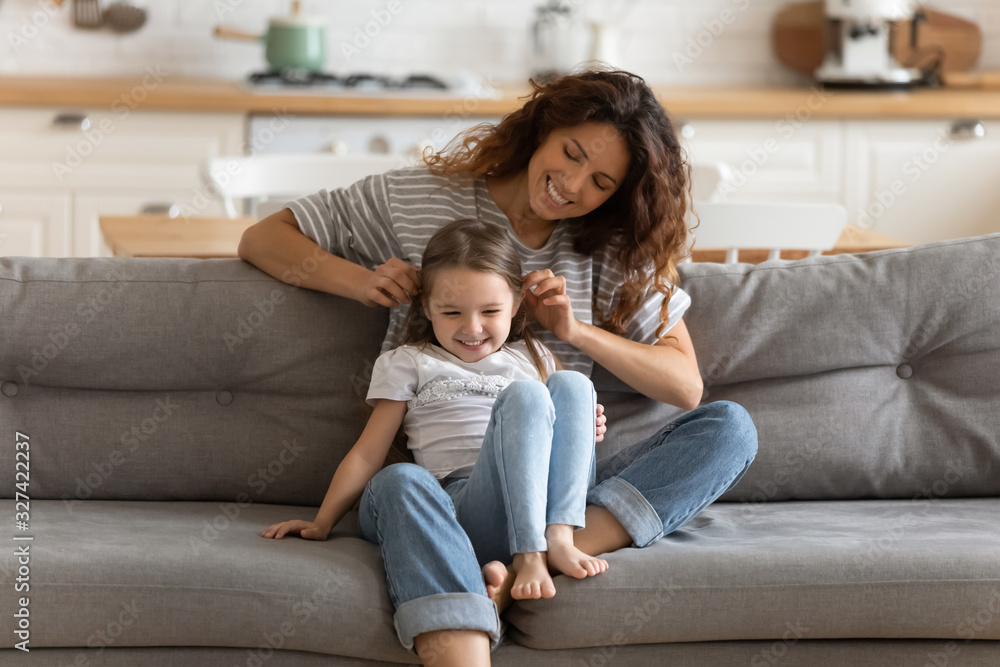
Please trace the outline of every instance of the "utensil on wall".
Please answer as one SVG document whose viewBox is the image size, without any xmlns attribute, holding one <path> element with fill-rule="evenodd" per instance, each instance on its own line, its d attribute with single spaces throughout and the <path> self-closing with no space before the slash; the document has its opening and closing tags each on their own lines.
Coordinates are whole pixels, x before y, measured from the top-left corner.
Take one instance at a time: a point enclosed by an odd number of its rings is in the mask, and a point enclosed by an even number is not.
<svg viewBox="0 0 1000 667">
<path fill-rule="evenodd" d="M 324 68 L 326 56 L 325 18 L 301 15 L 299 2 L 293 2 L 292 15 L 270 18 L 267 32 L 260 34 L 221 25 L 216 27 L 214 33 L 216 37 L 248 41 L 264 42 L 266 59 L 270 67 L 276 70 L 301 70 L 307 72 L 318 72 Z"/>
<path fill-rule="evenodd" d="M 122 33 L 132 32 L 142 27 L 147 19 L 147 11 L 133 2 L 125 0 L 118 0 L 107 7 L 104 12 L 103 17 L 108 26 L 114 31 Z"/>
<path fill-rule="evenodd" d="M 73 0 L 73 18 L 75 26 L 81 28 L 99 28 L 103 23 L 103 13 L 100 4 L 100 0 Z"/>
</svg>

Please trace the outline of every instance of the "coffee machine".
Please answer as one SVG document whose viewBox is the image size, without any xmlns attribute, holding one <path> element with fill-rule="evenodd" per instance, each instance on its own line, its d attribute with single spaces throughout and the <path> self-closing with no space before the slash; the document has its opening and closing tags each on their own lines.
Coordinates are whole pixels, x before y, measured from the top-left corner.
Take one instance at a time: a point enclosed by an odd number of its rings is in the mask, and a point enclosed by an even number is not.
<svg viewBox="0 0 1000 667">
<path fill-rule="evenodd" d="M 824 0 L 828 34 L 828 47 L 824 62 L 815 73 L 816 78 L 826 86 L 872 87 L 910 87 L 923 82 L 924 74 L 920 69 L 906 67 L 900 64 L 893 55 L 895 39 L 907 38 L 915 48 L 917 26 L 922 15 L 914 0 Z M 908 36 L 903 33 L 907 24 L 911 27 Z"/>
</svg>

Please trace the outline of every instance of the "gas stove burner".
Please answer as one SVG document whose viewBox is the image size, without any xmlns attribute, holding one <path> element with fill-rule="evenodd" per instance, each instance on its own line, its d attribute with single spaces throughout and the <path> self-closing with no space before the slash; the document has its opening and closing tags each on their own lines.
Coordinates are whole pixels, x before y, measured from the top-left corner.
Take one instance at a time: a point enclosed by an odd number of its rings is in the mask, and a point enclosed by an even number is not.
<svg viewBox="0 0 1000 667">
<path fill-rule="evenodd" d="M 435 77 L 427 75 L 410 75 L 400 83 L 400 88 L 409 89 L 430 89 L 447 90 L 448 86 L 442 81 Z"/>
<path fill-rule="evenodd" d="M 482 82 L 469 75 L 451 79 L 422 73 L 404 73 L 397 76 L 359 71 L 337 73 L 271 69 L 249 74 L 245 86 L 250 92 L 260 95 L 307 95 L 322 96 L 422 98 L 452 98 L 464 95 L 482 97 Z"/>
<path fill-rule="evenodd" d="M 282 70 L 270 70 L 263 72 L 252 73 L 249 77 L 250 82 L 255 84 L 274 83 L 297 86 L 305 86 L 334 83 L 339 80 L 336 75 L 327 73 L 293 69 L 284 69 Z"/>
<path fill-rule="evenodd" d="M 371 89 L 377 89 L 379 90 L 392 87 L 392 82 L 388 77 L 382 76 L 377 76 L 364 73 L 350 74 L 343 80 L 343 85 L 348 88 Z"/>
</svg>

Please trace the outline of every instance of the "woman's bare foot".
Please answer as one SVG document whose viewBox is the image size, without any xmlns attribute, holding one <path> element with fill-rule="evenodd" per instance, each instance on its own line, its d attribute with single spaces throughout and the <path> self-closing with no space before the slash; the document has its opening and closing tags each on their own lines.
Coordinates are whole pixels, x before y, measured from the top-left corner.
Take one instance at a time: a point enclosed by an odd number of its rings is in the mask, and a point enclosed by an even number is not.
<svg viewBox="0 0 1000 667">
<path fill-rule="evenodd" d="M 608 564 L 606 560 L 588 555 L 574 546 L 573 537 L 573 527 L 565 524 L 550 524 L 546 529 L 545 534 L 548 548 L 547 555 L 547 561 L 550 568 L 567 575 L 580 579 L 602 573 L 608 569 Z"/>
<path fill-rule="evenodd" d="M 502 614 L 511 603 L 511 589 L 516 575 L 514 571 L 499 561 L 492 561 L 483 566 L 482 570 L 488 596 L 497 605 L 498 613 Z"/>
<path fill-rule="evenodd" d="M 556 592 L 554 584 L 548 570 L 545 552 L 514 553 L 512 567 L 516 575 L 510 594 L 513 599 L 546 598 L 552 598 Z"/>
</svg>

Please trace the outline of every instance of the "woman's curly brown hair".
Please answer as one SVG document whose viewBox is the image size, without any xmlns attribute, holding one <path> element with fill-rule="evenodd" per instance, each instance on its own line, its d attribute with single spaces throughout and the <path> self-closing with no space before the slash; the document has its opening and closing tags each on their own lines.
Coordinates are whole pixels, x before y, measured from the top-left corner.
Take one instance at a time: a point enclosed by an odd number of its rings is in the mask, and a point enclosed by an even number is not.
<svg viewBox="0 0 1000 667">
<path fill-rule="evenodd" d="M 630 158 L 626 178 L 614 194 L 603 204 L 585 216 L 565 220 L 574 228 L 574 251 L 589 256 L 610 246 L 623 270 L 624 280 L 611 313 L 599 313 L 601 327 L 618 334 L 624 334 L 626 321 L 639 309 L 651 285 L 664 295 L 656 337 L 661 338 L 667 317 L 668 302 L 678 278 L 676 262 L 686 255 L 687 226 L 686 221 L 690 191 L 690 168 L 668 115 L 644 80 L 636 75 L 616 70 L 590 70 L 561 77 L 543 85 L 531 80 L 533 90 L 521 108 L 506 115 L 497 125 L 485 124 L 471 128 L 454 139 L 443 152 L 425 156 L 424 160 L 434 174 L 506 177 L 526 169 L 531 156 L 551 131 L 591 122 L 607 123 L 626 141 Z"/>
</svg>

